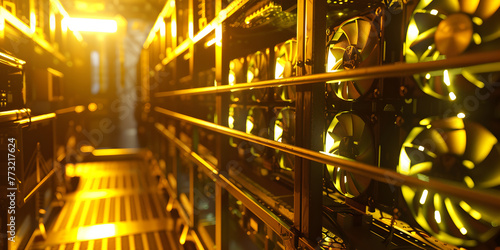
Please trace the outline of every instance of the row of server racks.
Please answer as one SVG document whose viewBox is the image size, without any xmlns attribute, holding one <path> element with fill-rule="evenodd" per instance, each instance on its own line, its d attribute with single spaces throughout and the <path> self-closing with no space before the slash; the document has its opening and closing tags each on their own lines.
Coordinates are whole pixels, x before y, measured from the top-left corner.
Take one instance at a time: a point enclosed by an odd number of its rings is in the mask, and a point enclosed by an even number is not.
<svg viewBox="0 0 500 250">
<path fill-rule="evenodd" d="M 166 2 L 147 38 L 138 63 L 141 116 L 139 130 L 142 140 L 152 151 L 161 170 L 160 181 L 169 202 L 167 208 L 175 219 L 175 232 L 186 249 L 493 249 L 499 247 L 500 163 L 499 41 L 500 3 L 493 1 L 374 0 L 254 1 L 249 0 L 217 1 L 194 0 L 178 1 L 171 0 Z"/>
<path fill-rule="evenodd" d="M 76 142 L 82 141 L 81 133 L 85 123 L 85 118 L 90 112 L 86 106 L 81 105 L 89 96 L 90 90 L 88 50 L 80 33 L 69 30 L 68 23 L 63 20 L 69 16 L 59 0 L 44 1 L 32 0 L 2 0 L 0 4 L 0 164 L 0 229 L 0 249 L 29 249 L 34 241 L 43 241 L 54 218 L 64 203 L 62 198 L 68 190 L 64 166 L 82 159 L 83 155 L 76 148 Z"/>
</svg>

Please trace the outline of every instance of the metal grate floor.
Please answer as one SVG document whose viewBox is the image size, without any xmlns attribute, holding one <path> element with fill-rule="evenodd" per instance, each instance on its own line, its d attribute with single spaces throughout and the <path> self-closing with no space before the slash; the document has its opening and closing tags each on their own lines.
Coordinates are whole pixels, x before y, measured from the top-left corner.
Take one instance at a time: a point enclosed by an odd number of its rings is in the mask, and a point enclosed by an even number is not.
<svg viewBox="0 0 500 250">
<path fill-rule="evenodd" d="M 115 161 L 111 162 L 100 162 L 82 163 L 75 166 L 74 173 L 81 178 L 76 192 L 65 197 L 66 202 L 54 223 L 48 231 L 46 240 L 42 245 L 38 244 L 36 248 L 41 249 L 177 249 L 171 233 L 173 229 L 165 210 L 166 202 L 156 186 L 156 181 L 150 174 L 147 166 L 140 161 Z"/>
</svg>

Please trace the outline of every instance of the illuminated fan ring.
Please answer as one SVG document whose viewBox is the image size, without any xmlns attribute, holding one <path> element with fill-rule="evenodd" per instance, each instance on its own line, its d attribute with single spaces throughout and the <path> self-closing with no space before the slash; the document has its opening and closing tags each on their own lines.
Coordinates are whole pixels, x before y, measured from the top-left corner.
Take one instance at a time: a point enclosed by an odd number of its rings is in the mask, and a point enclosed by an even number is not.
<svg viewBox="0 0 500 250">
<path fill-rule="evenodd" d="M 461 54 L 470 50 L 480 48 L 471 45 L 481 45 L 486 42 L 494 41 L 500 37 L 500 32 L 496 31 L 492 32 L 482 28 L 490 26 L 498 29 L 497 21 L 492 16 L 498 17 L 500 6 L 498 1 L 434 1 L 420 1 L 412 14 L 407 31 L 405 45 L 405 61 L 411 63 L 440 60 L 450 56 Z M 488 83 L 486 79 L 466 69 L 462 69 L 455 73 L 447 70 L 443 72 L 431 72 L 413 76 L 422 91 L 429 95 L 440 99 L 454 101 L 457 97 L 454 85 L 462 80 L 461 75 L 469 82 L 481 88 Z M 490 66 L 490 72 L 494 72 L 497 66 Z"/>
<path fill-rule="evenodd" d="M 470 188 L 477 186 L 488 188 L 500 185 L 500 181 L 490 176 L 497 176 L 500 171 L 500 146 L 495 136 L 479 124 L 455 117 L 438 120 L 426 119 L 411 131 L 404 142 L 401 150 L 398 168 L 398 173 L 424 178 L 435 177 L 458 180 Z M 500 223 L 500 213 L 451 197 L 446 197 L 423 188 L 411 188 L 407 186 L 400 187 L 404 198 L 417 222 L 427 231 L 442 241 L 456 245 L 473 246 L 479 241 L 485 241 L 500 230 L 496 224 Z M 485 172 L 485 166 L 492 169 Z"/>
</svg>

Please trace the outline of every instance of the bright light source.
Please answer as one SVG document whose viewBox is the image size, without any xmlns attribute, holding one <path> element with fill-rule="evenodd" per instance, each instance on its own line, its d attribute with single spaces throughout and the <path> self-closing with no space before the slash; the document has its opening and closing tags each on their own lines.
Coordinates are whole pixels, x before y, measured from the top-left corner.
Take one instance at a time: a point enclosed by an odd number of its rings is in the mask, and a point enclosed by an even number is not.
<svg viewBox="0 0 500 250">
<path fill-rule="evenodd" d="M 68 24 L 69 28 L 73 31 L 99 32 L 108 33 L 115 33 L 118 29 L 116 20 L 97 19 L 83 18 L 69 18 Z"/>
<path fill-rule="evenodd" d="M 428 193 L 428 190 L 424 189 L 424 192 L 423 190 L 422 195 L 419 202 L 421 203 L 419 204 L 423 204 L 421 205 L 425 204 Z"/>
<path fill-rule="evenodd" d="M 472 20 L 475 24 L 479 26 L 483 24 L 483 20 L 481 18 L 477 17 L 473 17 Z"/>
<path fill-rule="evenodd" d="M 460 230 L 460 232 L 464 235 L 468 234 L 467 233 L 467 231 L 463 226 Z"/>
<path fill-rule="evenodd" d="M 233 116 L 229 116 L 228 119 L 228 124 L 229 128 L 234 129 L 234 120 Z"/>
<path fill-rule="evenodd" d="M 427 73 L 425 76 L 425 77 L 428 81 L 431 77 L 430 73 Z"/>
<path fill-rule="evenodd" d="M 51 31 L 55 31 L 56 27 L 56 21 L 55 16 L 52 12 L 50 15 L 50 24 L 49 22 L 50 29 Z"/>
<path fill-rule="evenodd" d="M 279 61 L 281 58 L 280 56 L 277 60 L 275 70 L 275 79 L 278 79 L 283 78 L 284 70 L 285 69 L 281 63 L 279 63 Z"/>
<path fill-rule="evenodd" d="M 435 210 L 434 216 L 437 223 L 441 223 L 441 216 L 439 211 L 437 210 Z"/>
<path fill-rule="evenodd" d="M 462 163 L 463 165 L 469 169 L 473 169 L 475 166 L 475 165 L 472 161 L 468 160 L 464 160 Z"/>
<path fill-rule="evenodd" d="M 418 149 L 420 151 L 424 151 L 425 148 L 423 146 L 419 146 Z"/>
<path fill-rule="evenodd" d="M 253 122 L 249 119 L 247 119 L 246 124 L 246 133 L 251 134 L 251 130 L 252 131 L 254 126 Z"/>
<path fill-rule="evenodd" d="M 432 50 L 433 47 L 430 45 L 428 46 L 428 50 Z"/>
<path fill-rule="evenodd" d="M 283 134 L 283 130 L 280 125 L 275 125 L 274 136 L 274 140 L 277 141 L 281 142 L 282 134 Z"/>
<path fill-rule="evenodd" d="M 452 85 L 451 84 L 451 83 L 448 70 L 444 70 L 444 83 L 448 86 Z"/>
<path fill-rule="evenodd" d="M 333 67 L 335 66 L 337 60 L 331 51 L 328 52 L 327 66 L 328 64 L 327 72 L 331 72 L 335 70 Z"/>
<path fill-rule="evenodd" d="M 431 15 L 437 15 L 438 14 L 438 10 L 434 9 L 433 8 L 430 12 Z"/>
<path fill-rule="evenodd" d="M 212 39 L 206 42 L 205 47 L 207 47 L 207 48 L 213 45 L 217 42 L 217 39 L 215 38 Z"/>
<path fill-rule="evenodd" d="M 88 104 L 88 107 L 89 111 L 93 112 L 97 110 L 97 104 L 95 103 L 92 103 Z"/>
<path fill-rule="evenodd" d="M 478 33 L 474 33 L 473 36 L 473 40 L 476 45 L 480 45 L 482 43 L 482 39 L 480 35 Z"/>
<path fill-rule="evenodd" d="M 457 116 L 457 117 L 462 119 L 465 118 L 465 114 L 461 112 L 462 113 L 458 113 Z"/>
<path fill-rule="evenodd" d="M 114 224 L 101 224 L 99 225 L 92 226 L 86 227 L 82 227 L 78 229 L 77 238 L 78 241 L 80 241 L 106 238 L 111 237 L 116 235 L 116 225 Z"/>
<path fill-rule="evenodd" d="M 452 101 L 456 99 L 456 94 L 455 96 L 454 92 L 451 92 L 450 91 L 449 96 Z"/>
<path fill-rule="evenodd" d="M 469 188 L 474 188 L 475 184 L 471 177 L 469 176 L 465 176 L 464 179 L 464 181 Z"/>
<path fill-rule="evenodd" d="M 252 82 L 255 76 L 254 75 L 252 71 L 248 70 L 247 73 L 247 82 Z"/>
</svg>

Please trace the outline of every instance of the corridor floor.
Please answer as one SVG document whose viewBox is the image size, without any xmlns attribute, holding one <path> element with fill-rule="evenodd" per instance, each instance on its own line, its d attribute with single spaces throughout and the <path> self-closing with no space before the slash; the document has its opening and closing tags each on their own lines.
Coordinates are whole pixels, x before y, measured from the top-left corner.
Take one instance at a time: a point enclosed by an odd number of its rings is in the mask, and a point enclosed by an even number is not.
<svg viewBox="0 0 500 250">
<path fill-rule="evenodd" d="M 130 161 L 107 161 L 83 163 L 78 164 L 68 171 L 73 171 L 80 179 L 77 190 L 64 197 L 65 203 L 57 218 L 48 230 L 45 242 L 34 245 L 36 249 L 155 249 L 177 249 L 172 233 L 172 226 L 165 209 L 167 203 L 157 187 L 157 182 L 150 172 L 148 166 L 140 160 L 132 160 Z"/>
</svg>

